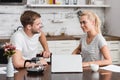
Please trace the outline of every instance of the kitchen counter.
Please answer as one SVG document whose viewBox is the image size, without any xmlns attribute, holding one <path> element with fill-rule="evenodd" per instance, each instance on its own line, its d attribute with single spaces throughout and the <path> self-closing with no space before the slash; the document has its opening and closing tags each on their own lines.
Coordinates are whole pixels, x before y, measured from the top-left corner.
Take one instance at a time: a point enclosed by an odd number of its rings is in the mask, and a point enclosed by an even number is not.
<svg viewBox="0 0 120 80">
<path fill-rule="evenodd" d="M 10 41 L 10 36 L 0 36 L 0 43 L 3 42 L 1 43 L 8 42 Z"/>
<path fill-rule="evenodd" d="M 73 36 L 48 36 L 47 39 L 47 40 L 51 41 L 49 40 L 75 40 L 77 39 Z M 79 39 L 80 39 L 80 38 L 79 37 Z"/>
<path fill-rule="evenodd" d="M 110 36 L 106 36 L 108 35 L 104 36 L 104 38 L 108 41 L 117 41 L 115 40 L 120 41 L 120 37 Z"/>
<path fill-rule="evenodd" d="M 80 37 L 82 37 L 77 35 L 75 36 L 69 36 L 65 35 L 63 36 L 47 36 L 47 40 L 49 41 L 53 40 L 51 41 L 56 40 L 80 40 Z M 111 36 L 105 35 L 107 36 L 104 36 L 107 41 L 117 41 L 115 40 L 120 41 L 120 37 Z M 9 42 L 10 37 L 8 36 L 0 36 L 0 42 Z"/>
<path fill-rule="evenodd" d="M 80 40 L 80 37 L 82 36 L 77 36 L 79 35 L 75 36 L 53 36 L 49 37 L 51 36 L 47 37 L 47 40 Z M 120 38 L 120 37 L 110 36 L 104 36 L 104 38 L 108 41 L 114 41 L 118 40 L 119 42 Z"/>
</svg>

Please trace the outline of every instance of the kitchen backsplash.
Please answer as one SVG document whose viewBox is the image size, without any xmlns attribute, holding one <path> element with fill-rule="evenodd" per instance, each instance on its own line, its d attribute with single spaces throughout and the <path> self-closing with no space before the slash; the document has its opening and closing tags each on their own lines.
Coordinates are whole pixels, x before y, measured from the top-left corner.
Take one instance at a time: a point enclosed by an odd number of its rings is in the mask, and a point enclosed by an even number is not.
<svg viewBox="0 0 120 80">
<path fill-rule="evenodd" d="M 61 33 L 65 33 L 67 35 L 79 35 L 83 34 L 83 32 L 81 28 L 80 27 L 79 19 L 78 18 L 76 12 L 80 10 L 85 10 L 87 9 L 92 10 L 98 14 L 102 21 L 103 24 L 104 22 L 104 9 L 100 8 L 44 8 L 46 7 L 42 8 L 29 8 L 25 6 L 6 6 L 0 5 L 0 36 L 11 36 L 13 34 L 15 29 L 17 29 L 18 26 L 22 26 L 21 25 L 19 18 L 21 14 L 24 10 L 32 10 L 36 11 L 41 14 L 43 23 L 43 30 L 46 34 L 49 33 L 53 35 L 60 35 Z M 101 28 L 103 28 L 102 26 Z"/>
</svg>

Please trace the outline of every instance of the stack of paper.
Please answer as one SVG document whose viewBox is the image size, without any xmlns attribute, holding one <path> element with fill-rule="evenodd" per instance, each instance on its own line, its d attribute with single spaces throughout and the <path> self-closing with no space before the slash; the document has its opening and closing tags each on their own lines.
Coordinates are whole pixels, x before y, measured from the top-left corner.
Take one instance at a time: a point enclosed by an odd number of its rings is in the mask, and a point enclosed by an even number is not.
<svg viewBox="0 0 120 80">
<path fill-rule="evenodd" d="M 0 74 L 6 74 L 6 67 L 0 67 Z"/>
<path fill-rule="evenodd" d="M 107 65 L 109 66 L 100 67 L 100 69 L 103 69 L 115 72 L 120 72 L 120 66 L 114 65 Z"/>
</svg>

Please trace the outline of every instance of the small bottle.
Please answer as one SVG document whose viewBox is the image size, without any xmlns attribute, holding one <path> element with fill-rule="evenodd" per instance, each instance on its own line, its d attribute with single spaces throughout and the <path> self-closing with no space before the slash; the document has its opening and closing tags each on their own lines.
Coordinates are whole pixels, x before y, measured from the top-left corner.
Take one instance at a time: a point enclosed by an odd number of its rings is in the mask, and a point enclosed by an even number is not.
<svg viewBox="0 0 120 80">
<path fill-rule="evenodd" d="M 35 0 L 35 4 L 39 4 L 41 2 L 39 0 Z"/>
<path fill-rule="evenodd" d="M 49 0 L 49 4 L 53 4 L 53 0 Z"/>
<path fill-rule="evenodd" d="M 94 4 L 95 2 L 95 0 L 91 0 L 91 4 Z"/>
<path fill-rule="evenodd" d="M 61 0 L 55 0 L 55 4 L 59 5 L 63 3 L 62 2 Z"/>
<path fill-rule="evenodd" d="M 53 0 L 53 4 L 56 4 L 56 0 Z"/>
<path fill-rule="evenodd" d="M 86 4 L 90 5 L 91 4 L 91 0 L 86 0 Z"/>
<path fill-rule="evenodd" d="M 68 5 L 69 4 L 69 0 L 65 0 L 65 4 Z"/>
</svg>

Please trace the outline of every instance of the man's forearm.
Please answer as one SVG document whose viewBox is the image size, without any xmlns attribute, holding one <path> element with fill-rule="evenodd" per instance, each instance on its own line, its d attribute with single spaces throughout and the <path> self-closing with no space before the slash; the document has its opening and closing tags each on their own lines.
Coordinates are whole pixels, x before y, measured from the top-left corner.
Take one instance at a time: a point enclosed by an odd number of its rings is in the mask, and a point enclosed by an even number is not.
<svg viewBox="0 0 120 80">
<path fill-rule="evenodd" d="M 48 45 L 46 37 L 42 31 L 41 35 L 40 39 L 39 39 L 42 46 L 45 51 L 49 51 Z"/>
</svg>

